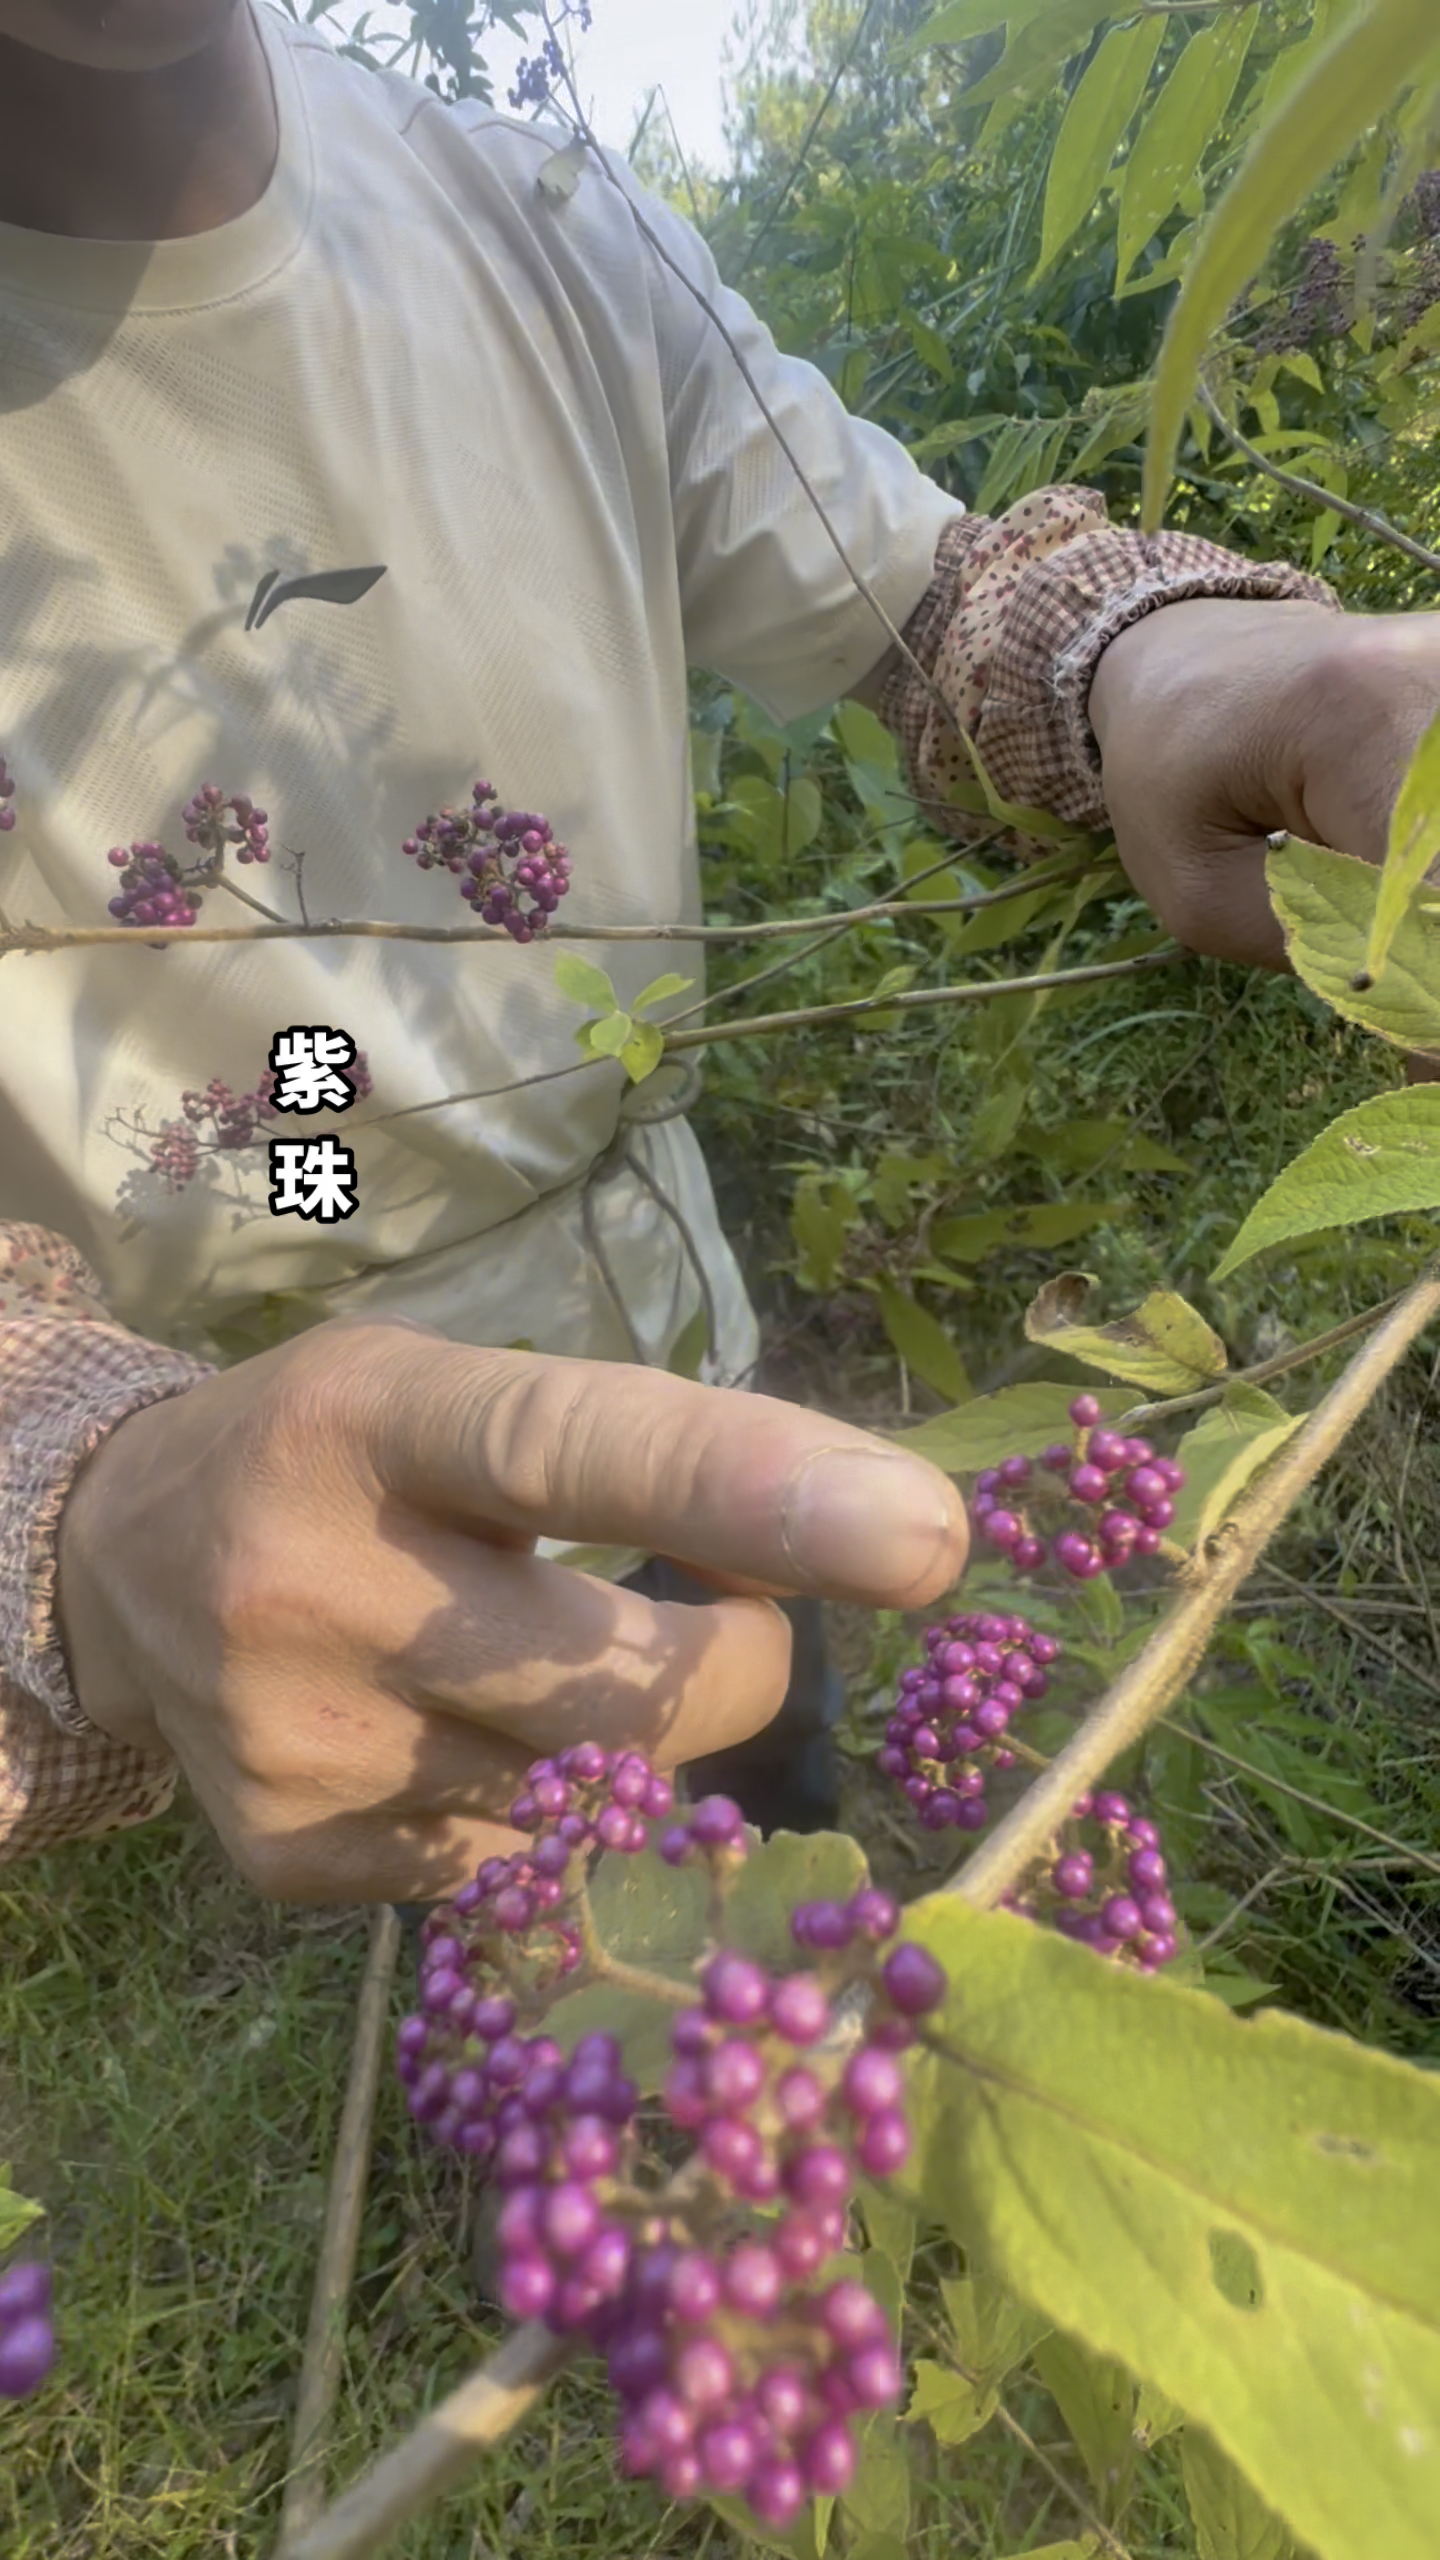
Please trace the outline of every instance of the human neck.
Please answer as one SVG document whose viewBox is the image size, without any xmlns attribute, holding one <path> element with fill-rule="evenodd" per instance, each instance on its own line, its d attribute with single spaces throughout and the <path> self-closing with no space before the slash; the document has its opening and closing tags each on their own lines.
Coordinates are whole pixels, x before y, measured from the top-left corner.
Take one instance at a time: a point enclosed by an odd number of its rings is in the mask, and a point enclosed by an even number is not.
<svg viewBox="0 0 1440 2560">
<path fill-rule="evenodd" d="M 117 73 L 78 67 L 0 37 L 0 92 L 6 107 L 4 150 L 0 154 L 0 222 L 36 231 L 89 240 L 157 241 L 193 237 L 239 217 L 259 201 L 269 181 L 278 150 L 278 121 L 269 69 L 250 8 L 242 4 L 231 12 L 213 43 L 186 59 L 158 70 Z"/>
</svg>

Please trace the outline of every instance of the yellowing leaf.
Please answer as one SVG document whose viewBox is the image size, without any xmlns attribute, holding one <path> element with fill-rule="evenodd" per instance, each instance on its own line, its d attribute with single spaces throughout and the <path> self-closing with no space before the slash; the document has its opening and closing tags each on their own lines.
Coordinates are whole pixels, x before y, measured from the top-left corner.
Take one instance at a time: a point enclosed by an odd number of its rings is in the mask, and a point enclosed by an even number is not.
<svg viewBox="0 0 1440 2560">
<path fill-rule="evenodd" d="M 1119 143 L 1141 99 L 1164 32 L 1163 16 L 1142 17 L 1106 36 L 1072 94 L 1051 157 L 1045 197 L 1040 255 L 1032 282 L 1048 269 L 1093 208 Z"/>
<path fill-rule="evenodd" d="M 1035 2348 L 1033 2361 L 1040 2378 L 1055 2401 L 1085 2465 L 1103 2514 L 1109 2521 L 1121 2514 L 1128 2498 L 1138 2451 L 1134 2436 L 1136 2385 L 1128 2373 L 1111 2359 L 1090 2355 L 1076 2340 L 1054 2333 Z"/>
<path fill-rule="evenodd" d="M 1423 735 L 1402 784 L 1390 825 L 1386 857 L 1379 881 L 1365 961 L 1365 973 L 1374 980 L 1382 976 L 1394 939 L 1414 896 L 1440 848 L 1440 720 L 1438 716 Z"/>
<path fill-rule="evenodd" d="M 1170 319 L 1156 376 L 1142 498 L 1142 527 L 1153 533 L 1162 521 L 1179 439 L 1204 354 L 1240 293 L 1257 273 L 1278 233 L 1353 146 L 1378 123 L 1413 84 L 1429 84 L 1440 70 L 1440 40 L 1433 0 L 1375 0 L 1359 19 L 1346 25 L 1258 130 L 1240 168 L 1211 214 Z"/>
<path fill-rule="evenodd" d="M 1230 103 L 1259 19 L 1258 6 L 1225 12 L 1207 26 L 1202 24 L 1187 43 L 1134 143 L 1127 162 L 1119 215 L 1117 287 L 1123 286 L 1138 255 L 1179 202 L 1214 137 Z"/>
<path fill-rule="evenodd" d="M 1103 1326 L 1085 1325 L 1080 1319 L 1092 1288 L 1088 1275 L 1068 1272 L 1045 1284 L 1027 1311 L 1025 1326 L 1027 1338 L 1144 1388 L 1156 1396 L 1182 1394 L 1213 1381 L 1226 1370 L 1226 1346 L 1192 1307 L 1171 1292 L 1153 1292 L 1133 1314 Z"/>
<path fill-rule="evenodd" d="M 1365 962 L 1381 877 L 1374 865 L 1293 839 L 1267 858 L 1267 879 L 1275 909 L 1285 931 L 1287 954 L 1299 977 L 1338 1012 L 1406 1051 L 1440 1050 L 1440 917 L 1420 898 L 1407 907 L 1393 932 L 1383 979 L 1373 988 L 1366 983 Z"/>
<path fill-rule="evenodd" d="M 1341 1115 L 1280 1175 L 1250 1213 L 1213 1276 L 1220 1280 L 1262 1251 L 1278 1243 L 1383 1216 L 1440 1208 L 1440 1087 L 1432 1084 L 1378 1096 Z"/>
<path fill-rule="evenodd" d="M 947 1970 L 953 1994 L 926 2027 L 942 2048 L 911 2064 L 910 2109 L 919 2133 L 914 2181 L 928 2211 L 1069 2335 L 1153 2384 L 1208 2433 L 1320 2560 L 1434 2560 L 1440 2497 L 1440 2219 L 1434 2167 L 1440 2152 L 1440 2078 L 1274 2010 L 1243 2022 L 1212 1997 L 1106 1966 L 1086 1950 L 1010 1915 L 975 1913 L 950 1893 L 909 1905 L 905 1935 L 927 1944 Z"/>
</svg>

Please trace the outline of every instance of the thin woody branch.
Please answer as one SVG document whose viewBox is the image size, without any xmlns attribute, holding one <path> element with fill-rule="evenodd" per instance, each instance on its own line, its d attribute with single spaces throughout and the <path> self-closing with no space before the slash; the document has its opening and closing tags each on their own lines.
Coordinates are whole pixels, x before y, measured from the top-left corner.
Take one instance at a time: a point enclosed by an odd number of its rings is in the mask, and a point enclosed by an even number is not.
<svg viewBox="0 0 1440 2560">
<path fill-rule="evenodd" d="M 267 921 L 254 926 L 139 927 L 123 925 L 55 928 L 5 922 L 0 928 L 0 959 L 16 952 L 34 954 L 79 947 L 162 949 L 172 945 L 204 945 L 289 940 L 381 939 L 433 944 L 511 944 L 505 928 L 480 923 L 449 927 L 367 918 L 330 918 L 313 922 Z M 1039 887 L 1066 885 L 1085 876 L 1086 864 L 1058 874 L 1026 875 L 988 891 L 945 900 L 892 899 L 805 918 L 784 918 L 737 926 L 677 923 L 600 926 L 550 922 L 544 942 L 745 944 L 796 937 L 883 920 L 977 913 L 1032 893 Z M 959 849 L 934 868 L 944 869 L 963 856 Z"/>
</svg>

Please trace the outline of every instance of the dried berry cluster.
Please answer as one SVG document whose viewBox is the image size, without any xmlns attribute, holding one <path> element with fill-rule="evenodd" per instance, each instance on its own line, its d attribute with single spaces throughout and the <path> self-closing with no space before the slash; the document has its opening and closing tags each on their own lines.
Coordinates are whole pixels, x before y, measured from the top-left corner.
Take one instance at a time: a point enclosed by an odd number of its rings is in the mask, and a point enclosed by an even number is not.
<svg viewBox="0 0 1440 2560">
<path fill-rule="evenodd" d="M 973 1505 L 974 1522 L 983 1540 L 1006 1555 L 1017 1574 L 1035 1573 L 1051 1558 L 1071 1577 L 1082 1580 L 1113 1572 L 1135 1557 L 1155 1554 L 1174 1515 L 1174 1494 L 1184 1487 L 1185 1473 L 1175 1460 L 1157 1456 L 1150 1442 L 1100 1429 L 1101 1409 L 1095 1397 L 1081 1394 L 1068 1408 L 1077 1432 L 1073 1443 L 1052 1443 L 1036 1461 L 1018 1454 L 977 1477 Z M 1085 1530 L 1073 1525 L 1056 1531 L 1055 1519 L 1078 1514 L 1088 1522 Z"/>
<path fill-rule="evenodd" d="M 16 795 L 16 783 L 4 756 L 0 754 L 0 833 L 7 833 L 13 830 L 18 822 L 15 809 L 11 805 Z"/>
<path fill-rule="evenodd" d="M 422 870 L 443 867 L 460 877 L 460 893 L 486 923 L 503 927 L 517 942 L 527 943 L 541 933 L 570 887 L 571 860 L 566 848 L 556 842 L 549 822 L 538 813 L 502 809 L 493 785 L 478 780 L 473 787 L 471 807 L 458 813 L 448 807 L 425 819 L 401 848 Z"/>
</svg>

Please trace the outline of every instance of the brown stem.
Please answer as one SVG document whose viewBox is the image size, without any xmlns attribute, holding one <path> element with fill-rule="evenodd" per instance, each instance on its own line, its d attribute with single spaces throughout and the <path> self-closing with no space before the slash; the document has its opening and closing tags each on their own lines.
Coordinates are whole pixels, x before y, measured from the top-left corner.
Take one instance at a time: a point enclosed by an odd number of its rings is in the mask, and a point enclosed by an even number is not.
<svg viewBox="0 0 1440 2560">
<path fill-rule="evenodd" d="M 1217 1534 L 1204 1558 L 1195 1558 L 1188 1585 L 1134 1661 L 1124 1670 L 1053 1764 L 953 1880 L 950 1888 L 979 1908 L 991 1908 L 1020 1881 L 1060 1829 L 1076 1799 L 1096 1785 L 1115 1758 L 1140 1739 L 1176 1698 L 1202 1659 L 1217 1623 L 1295 1503 L 1339 1445 L 1412 1343 L 1440 1313 L 1440 1264 L 1414 1284 Z"/>
<path fill-rule="evenodd" d="M 109 946 L 160 950 L 172 944 L 239 944 L 277 940 L 386 939 L 441 945 L 494 944 L 512 940 L 502 927 L 479 924 L 447 927 L 362 918 L 296 922 L 278 919 L 252 927 L 207 926 L 138 928 L 120 925 L 54 928 L 12 924 L 0 917 L 0 959 L 14 952 L 35 954 L 76 947 Z M 551 922 L 542 938 L 545 942 L 741 944 L 814 934 L 820 928 L 844 928 L 873 921 L 977 913 L 1033 893 L 1038 887 L 1066 885 L 1085 876 L 1088 865 L 1055 876 L 1026 874 L 995 889 L 960 898 L 926 901 L 907 898 L 879 901 L 829 917 L 785 918 L 738 926 L 680 923 L 607 926 Z M 234 892 L 266 918 L 274 914 L 238 890 Z M 936 871 L 951 868 L 959 851 L 930 867 Z"/>
<path fill-rule="evenodd" d="M 528 2414 L 573 2353 L 572 2344 L 531 2323 L 509 2336 L 495 2354 L 354 2484 L 285 2551 L 284 2560 L 371 2560 L 407 2522 L 465 2479 L 479 2453 L 502 2440 Z"/>
<path fill-rule="evenodd" d="M 284 2494 L 281 2525 L 281 2558 L 315 2520 L 324 2503 L 324 2459 L 342 2372 L 345 2316 L 356 2261 L 371 2151 L 372 2128 L 401 1929 L 395 1911 L 383 1905 L 373 1914 L 368 1960 L 359 1999 L 348 2082 L 333 2165 L 324 2233 L 313 2295 L 292 2440 L 291 2467 Z"/>
<path fill-rule="evenodd" d="M 1233 448 L 1255 468 L 1285 490 L 1321 508 L 1330 511 L 1434 573 L 1440 573 L 1440 554 L 1430 551 L 1377 514 L 1347 500 L 1304 477 L 1282 468 L 1257 449 L 1224 415 L 1204 380 L 1198 384 L 1198 396 L 1203 409 Z"/>
</svg>

